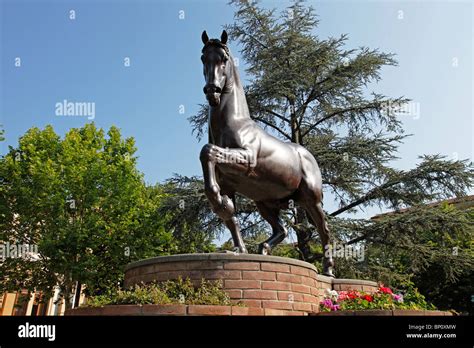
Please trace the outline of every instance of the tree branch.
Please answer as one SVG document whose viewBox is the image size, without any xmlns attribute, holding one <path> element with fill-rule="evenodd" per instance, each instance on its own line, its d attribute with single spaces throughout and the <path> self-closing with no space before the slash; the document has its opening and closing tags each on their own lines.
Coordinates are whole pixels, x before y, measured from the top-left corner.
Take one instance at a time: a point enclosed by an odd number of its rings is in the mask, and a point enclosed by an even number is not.
<svg viewBox="0 0 474 348">
<path fill-rule="evenodd" d="M 276 126 L 270 122 L 262 118 L 258 117 L 257 117 L 252 118 L 256 121 L 257 121 L 261 122 L 277 131 L 283 136 L 290 141 L 292 140 L 290 136 L 289 136 L 284 132 Z"/>
<path fill-rule="evenodd" d="M 373 189 L 366 194 L 355 201 L 343 207 L 328 215 L 332 216 L 336 216 L 359 205 L 364 203 L 376 197 L 378 192 L 401 182 L 401 180 L 396 180 L 398 181 L 388 182 L 380 186 Z"/>
<path fill-rule="evenodd" d="M 365 106 L 352 107 L 341 110 L 336 111 L 325 116 L 316 122 L 312 125 L 303 133 L 302 137 L 306 136 L 309 133 L 313 130 L 320 124 L 325 121 L 331 118 L 342 114 L 347 112 L 356 111 L 362 111 L 372 109 L 377 107 L 378 106 L 374 104 L 370 104 Z"/>
<path fill-rule="evenodd" d="M 264 106 L 263 111 L 264 111 L 269 113 L 285 122 L 290 123 L 290 120 L 287 118 L 277 113 L 272 110 L 265 107 Z"/>
</svg>

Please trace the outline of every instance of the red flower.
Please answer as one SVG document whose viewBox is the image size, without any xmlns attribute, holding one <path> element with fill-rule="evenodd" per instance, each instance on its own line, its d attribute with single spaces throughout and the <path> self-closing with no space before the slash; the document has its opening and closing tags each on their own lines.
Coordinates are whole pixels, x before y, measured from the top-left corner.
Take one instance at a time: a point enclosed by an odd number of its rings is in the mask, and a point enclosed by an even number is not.
<svg viewBox="0 0 474 348">
<path fill-rule="evenodd" d="M 354 290 L 350 290 L 349 292 L 348 290 L 347 296 L 351 299 L 355 299 L 359 297 L 360 295 L 360 293 Z"/>
<path fill-rule="evenodd" d="M 364 295 L 363 298 L 364 299 L 368 301 L 368 302 L 372 302 L 373 301 L 373 297 L 370 295 Z"/>
<path fill-rule="evenodd" d="M 392 294 L 392 290 L 390 288 L 386 287 L 380 286 L 379 291 L 386 294 Z"/>
</svg>

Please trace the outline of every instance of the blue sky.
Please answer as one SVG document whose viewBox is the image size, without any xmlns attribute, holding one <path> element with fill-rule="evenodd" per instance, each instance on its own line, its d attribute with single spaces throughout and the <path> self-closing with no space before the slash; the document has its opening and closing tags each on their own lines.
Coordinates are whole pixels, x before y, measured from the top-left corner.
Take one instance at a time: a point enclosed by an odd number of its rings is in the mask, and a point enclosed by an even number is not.
<svg viewBox="0 0 474 348">
<path fill-rule="evenodd" d="M 102 128 L 118 125 L 124 135 L 135 137 L 139 158 L 138 165 L 148 183 L 160 182 L 176 173 L 187 175 L 201 175 L 198 155 L 203 143 L 197 143 L 186 118 L 196 112 L 198 104 L 204 102 L 202 69 L 200 59 L 201 33 L 205 28 L 212 38 L 220 35 L 223 25 L 233 22 L 233 9 L 225 1 L 209 0 L 179 1 L 86 1 L 0 0 L 1 41 L 0 48 L 0 122 L 6 130 L 6 142 L 2 143 L 1 154 L 6 153 L 8 145 L 16 145 L 19 137 L 32 126 L 43 127 L 50 123 L 60 135 L 73 127 L 79 127 L 90 121 L 85 117 L 60 117 L 55 115 L 55 105 L 65 99 L 75 102 L 93 102 L 96 106 L 95 123 Z M 400 147 L 398 161 L 393 165 L 406 170 L 417 164 L 417 155 L 440 153 L 452 158 L 473 158 L 474 149 L 473 136 L 473 27 L 474 7 L 470 1 L 310 1 L 321 19 L 316 34 L 322 38 L 349 33 L 348 48 L 366 46 L 397 54 L 399 66 L 383 68 L 381 82 L 369 89 L 395 98 L 402 95 L 412 99 L 420 108 L 419 116 L 403 116 L 406 132 L 415 134 Z M 244 77 L 245 61 L 240 55 L 238 47 L 233 42 L 230 49 L 242 62 L 240 70 Z M 263 1 L 264 6 L 285 8 L 287 1 Z M 325 208 L 330 211 L 337 207 L 326 197 Z M 359 216 L 371 215 L 379 210 L 370 209 Z M 16 57 L 21 58 L 21 67 L 15 67 Z M 75 20 L 70 19 L 70 10 L 75 10 Z M 127 56 L 130 60 L 130 67 L 123 66 Z M 184 106 L 185 114 L 180 114 L 180 106 Z"/>
</svg>

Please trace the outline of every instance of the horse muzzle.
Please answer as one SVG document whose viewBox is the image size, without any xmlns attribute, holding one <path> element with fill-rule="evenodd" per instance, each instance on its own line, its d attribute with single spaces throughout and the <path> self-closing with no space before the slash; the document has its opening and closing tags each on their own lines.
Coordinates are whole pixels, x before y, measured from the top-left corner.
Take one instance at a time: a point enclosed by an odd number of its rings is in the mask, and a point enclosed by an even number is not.
<svg viewBox="0 0 474 348">
<path fill-rule="evenodd" d="M 220 96 L 222 92 L 221 88 L 215 85 L 206 85 L 203 89 L 204 92 L 206 96 L 206 98 L 211 106 L 218 106 L 220 102 Z"/>
</svg>

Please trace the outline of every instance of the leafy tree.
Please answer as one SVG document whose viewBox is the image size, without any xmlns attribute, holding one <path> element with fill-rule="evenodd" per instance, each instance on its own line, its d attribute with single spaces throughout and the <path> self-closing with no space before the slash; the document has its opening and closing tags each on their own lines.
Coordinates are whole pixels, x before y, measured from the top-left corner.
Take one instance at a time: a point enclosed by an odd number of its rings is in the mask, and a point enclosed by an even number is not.
<svg viewBox="0 0 474 348">
<path fill-rule="evenodd" d="M 430 201 L 465 195 L 472 187 L 474 176 L 472 164 L 465 160 L 451 161 L 439 155 L 420 155 L 420 163 L 412 170 L 399 170 L 390 165 L 395 160 L 398 146 L 408 135 L 404 133 L 400 117 L 407 113 L 408 98 L 400 97 L 391 98 L 370 90 L 381 79 L 380 72 L 384 66 L 397 66 L 394 54 L 364 47 L 356 49 L 346 48 L 347 35 L 323 39 L 314 34 L 319 22 L 313 8 L 297 0 L 281 13 L 260 6 L 258 1 L 232 0 L 231 4 L 235 7 L 235 23 L 225 26 L 230 38 L 240 43 L 242 57 L 247 61 L 249 82 L 245 89 L 251 116 L 271 133 L 282 139 L 300 144 L 311 150 L 321 167 L 325 192 L 331 192 L 339 207 L 336 211 L 328 213 L 334 241 L 370 247 L 374 254 L 370 256 L 370 262 L 375 262 L 379 251 L 384 258 L 389 252 L 396 253 L 392 263 L 398 262 L 401 254 L 412 255 L 416 249 L 421 257 L 414 257 L 402 272 L 418 272 L 430 259 L 439 261 L 444 257 L 450 260 L 451 249 L 444 246 L 428 247 L 434 239 L 419 236 L 424 226 L 424 218 L 432 222 L 427 231 L 431 234 L 439 233 L 450 235 L 453 240 L 460 238 L 450 227 L 456 225 L 456 231 L 467 230 L 467 221 L 457 214 L 419 209 L 408 211 L 402 219 L 415 220 L 420 224 L 407 229 L 408 224 L 341 219 L 343 213 L 356 213 L 359 207 L 382 206 L 396 210 L 405 207 L 418 207 Z M 303 210 L 299 208 L 285 212 L 287 220 L 297 236 L 297 249 L 302 259 L 312 262 L 320 259 L 322 251 L 317 245 L 318 235 L 310 228 Z M 189 119 L 198 138 L 202 137 L 207 130 L 208 105 L 202 103 L 198 113 Z M 472 264 L 472 258 L 464 264 L 460 257 L 443 266 L 443 274 L 452 279 Z M 341 260 L 339 275 L 348 274 L 350 269 L 359 274 L 370 266 L 353 265 Z M 246 229 L 247 234 L 260 231 L 259 216 L 252 214 L 256 229 Z M 469 254 L 464 243 L 460 248 L 464 256 Z"/>
<path fill-rule="evenodd" d="M 41 290 L 50 295 L 54 286 L 59 285 L 68 307 L 73 286 L 77 283 L 86 285 L 87 293 L 99 293 L 106 288 L 116 285 L 123 275 L 123 266 L 131 261 L 158 254 L 165 254 L 174 250 L 172 235 L 165 230 L 163 219 L 158 219 L 155 213 L 160 203 L 160 195 L 148 195 L 141 175 L 136 168 L 134 138 L 123 139 L 117 127 L 111 127 L 106 137 L 102 129 L 97 129 L 93 123 L 82 128 L 69 130 L 62 140 L 49 125 L 43 130 L 32 128 L 21 137 L 17 148 L 10 147 L 0 166 L 0 210 L 3 218 L 0 222 L 0 240 L 14 244 L 38 245 L 38 255 L 30 259 L 8 258 L 0 264 L 0 291 L 26 289 L 31 290 Z"/>
<path fill-rule="evenodd" d="M 206 200 L 202 193 L 203 191 L 202 181 L 198 180 L 194 177 L 185 177 L 176 174 L 173 178 L 168 180 L 163 184 L 147 188 L 151 191 L 159 191 L 162 195 L 161 203 L 155 213 L 159 217 L 164 218 L 166 228 L 172 234 L 176 249 L 175 252 L 182 253 L 211 252 L 215 250 L 213 243 L 213 238 L 220 227 L 219 221 L 210 213 Z"/>
</svg>

